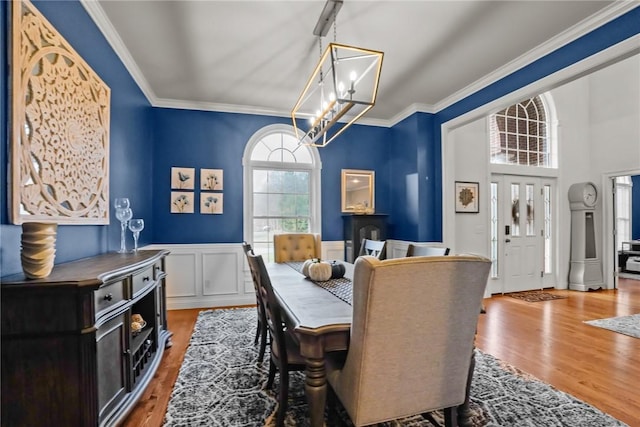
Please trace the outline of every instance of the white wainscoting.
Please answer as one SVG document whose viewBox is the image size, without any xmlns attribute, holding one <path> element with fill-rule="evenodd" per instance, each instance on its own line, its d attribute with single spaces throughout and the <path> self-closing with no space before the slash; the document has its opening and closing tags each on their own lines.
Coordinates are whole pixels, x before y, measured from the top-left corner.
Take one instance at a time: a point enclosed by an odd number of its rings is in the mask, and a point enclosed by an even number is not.
<svg viewBox="0 0 640 427">
<path fill-rule="evenodd" d="M 166 260 L 167 285 L 166 289 L 167 309 L 209 308 L 248 305 L 255 304 L 255 293 L 251 277 L 241 243 L 227 243 L 223 244 L 181 244 L 149 245 L 142 249 L 164 249 L 171 251 Z M 322 241 L 322 260 L 344 260 L 344 241 Z M 414 242 L 392 240 L 387 240 L 387 258 L 400 258 L 405 256 L 409 244 Z M 420 243 L 439 247 L 443 246 L 441 242 L 426 243 Z"/>
<path fill-rule="evenodd" d="M 167 280 L 166 289 L 167 309 L 208 308 L 247 305 L 255 304 L 255 293 L 251 277 L 241 243 L 227 243 L 223 244 L 171 244 L 146 246 L 142 249 L 164 249 L 171 251 L 166 260 Z M 344 241 L 328 241 L 322 243 L 322 259 L 333 259 L 344 260 Z"/>
</svg>

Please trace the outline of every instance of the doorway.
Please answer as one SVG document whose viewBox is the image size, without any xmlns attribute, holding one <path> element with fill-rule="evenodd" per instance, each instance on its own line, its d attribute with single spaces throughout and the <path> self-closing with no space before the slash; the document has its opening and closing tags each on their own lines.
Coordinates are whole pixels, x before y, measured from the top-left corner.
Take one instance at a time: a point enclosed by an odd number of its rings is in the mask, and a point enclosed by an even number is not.
<svg viewBox="0 0 640 427">
<path fill-rule="evenodd" d="M 491 251 L 493 262 L 491 293 L 505 293 L 541 289 L 555 286 L 554 256 L 555 192 L 555 180 L 551 178 L 515 175 L 492 174 L 491 185 Z"/>
<path fill-rule="evenodd" d="M 640 181 L 640 175 L 634 174 L 629 175 L 609 176 L 612 191 L 611 216 L 612 220 L 610 225 L 614 231 L 610 234 L 613 236 L 612 248 L 613 246 L 613 256 L 612 260 L 613 270 L 613 288 L 617 290 L 619 278 L 627 278 L 640 280 L 640 272 L 636 272 L 635 266 L 627 270 L 627 262 L 630 258 L 634 259 L 638 254 L 637 250 L 640 245 L 636 245 L 634 239 L 640 239 L 637 223 L 634 227 L 634 217 L 638 218 L 638 209 L 639 203 L 635 201 L 633 196 L 639 193 L 636 188 L 634 192 L 634 183 L 637 185 Z"/>
</svg>

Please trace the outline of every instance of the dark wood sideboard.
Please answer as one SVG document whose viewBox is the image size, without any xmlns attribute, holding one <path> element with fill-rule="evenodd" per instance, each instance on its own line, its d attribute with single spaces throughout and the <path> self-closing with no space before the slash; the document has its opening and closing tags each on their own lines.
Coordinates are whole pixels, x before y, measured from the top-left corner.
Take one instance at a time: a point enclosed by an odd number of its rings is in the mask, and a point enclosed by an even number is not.
<svg viewBox="0 0 640 427">
<path fill-rule="evenodd" d="M 1 426 L 112 426 L 122 420 L 136 403 L 151 380 L 160 363 L 165 348 L 171 345 L 171 333 L 167 330 L 165 295 L 165 259 L 169 252 L 158 249 L 133 253 L 109 253 L 72 262 L 56 265 L 48 278 L 31 280 L 20 274 L 3 277 L 1 281 Z M 131 330 L 132 314 L 140 314 L 147 325 L 138 332 Z"/>
</svg>

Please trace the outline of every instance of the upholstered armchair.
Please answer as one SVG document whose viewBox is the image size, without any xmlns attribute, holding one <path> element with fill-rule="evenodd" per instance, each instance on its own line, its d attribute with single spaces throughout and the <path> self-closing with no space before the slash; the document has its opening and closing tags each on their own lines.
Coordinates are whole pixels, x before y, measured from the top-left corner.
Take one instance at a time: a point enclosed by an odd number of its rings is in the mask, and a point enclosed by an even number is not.
<svg viewBox="0 0 640 427">
<path fill-rule="evenodd" d="M 447 426 L 457 425 L 456 408 L 465 402 L 473 352 L 476 327 L 491 263 L 488 259 L 475 256 L 411 257 L 381 260 L 367 255 L 356 259 L 353 282 L 353 316 L 350 345 L 346 354 L 332 354 L 327 361 L 327 380 L 356 427 L 444 409 Z"/>
<path fill-rule="evenodd" d="M 274 235 L 273 239 L 274 245 L 274 258 L 276 263 L 296 261 L 303 261 L 308 259 L 321 257 L 321 238 L 319 234 L 307 233 L 284 233 Z"/>
</svg>

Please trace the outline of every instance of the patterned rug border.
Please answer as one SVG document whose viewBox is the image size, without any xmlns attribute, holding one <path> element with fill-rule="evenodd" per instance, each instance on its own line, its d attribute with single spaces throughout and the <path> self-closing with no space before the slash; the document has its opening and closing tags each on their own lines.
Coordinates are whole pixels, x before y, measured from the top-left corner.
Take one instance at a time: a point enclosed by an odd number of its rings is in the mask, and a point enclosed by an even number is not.
<svg viewBox="0 0 640 427">
<path fill-rule="evenodd" d="M 640 338 L 640 313 L 631 315 L 606 318 L 583 321 L 585 323 L 591 326 L 597 327 L 615 332 L 636 338 Z"/>
<path fill-rule="evenodd" d="M 547 292 L 536 290 L 534 291 L 526 291 L 507 293 L 503 294 L 506 296 L 527 302 L 535 302 L 550 301 L 560 299 L 565 299 L 569 297 L 562 295 L 554 294 Z"/>
<path fill-rule="evenodd" d="M 253 343 L 257 319 L 255 307 L 230 309 L 204 310 L 200 312 L 165 414 L 164 427 L 274 427 L 277 405 L 276 390 L 280 387 L 277 374 L 273 390 L 265 390 L 269 362 L 267 355 L 263 361 L 258 361 L 258 346 Z M 472 383 L 470 427 L 621 427 L 628 426 L 588 404 L 490 355 L 476 350 L 476 369 Z M 286 427 L 309 427 L 304 389 L 304 373 L 291 372 Z M 380 424 L 376 427 L 434 427 L 429 420 L 420 415 Z M 353 427 L 344 410 L 337 409 L 346 426 Z M 432 413 L 437 422 L 442 422 L 441 410 Z"/>
</svg>

